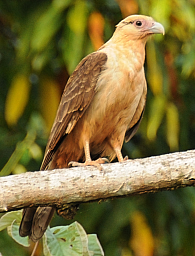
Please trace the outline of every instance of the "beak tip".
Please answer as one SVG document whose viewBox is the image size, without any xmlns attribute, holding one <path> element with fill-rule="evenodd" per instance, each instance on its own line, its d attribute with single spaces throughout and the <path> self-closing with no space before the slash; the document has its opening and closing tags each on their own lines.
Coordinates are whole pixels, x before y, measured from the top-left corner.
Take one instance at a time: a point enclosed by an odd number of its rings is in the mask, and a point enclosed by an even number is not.
<svg viewBox="0 0 195 256">
<path fill-rule="evenodd" d="M 162 24 L 157 22 L 155 22 L 151 29 L 151 31 L 155 34 L 163 34 L 164 37 L 165 34 L 165 30 Z"/>
</svg>

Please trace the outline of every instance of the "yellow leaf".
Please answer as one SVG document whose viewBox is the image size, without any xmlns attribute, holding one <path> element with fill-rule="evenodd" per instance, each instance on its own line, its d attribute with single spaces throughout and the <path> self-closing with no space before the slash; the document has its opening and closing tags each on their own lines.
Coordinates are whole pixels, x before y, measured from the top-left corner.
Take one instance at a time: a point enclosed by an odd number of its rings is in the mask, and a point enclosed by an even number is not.
<svg viewBox="0 0 195 256">
<path fill-rule="evenodd" d="M 86 1 L 80 0 L 76 0 L 68 12 L 67 17 L 67 21 L 68 27 L 67 25 L 65 30 L 62 43 L 64 44 L 63 57 L 64 60 L 69 73 L 70 74 L 74 71 L 75 67 L 76 67 L 83 56 L 83 50 L 86 42 L 85 40 L 86 36 L 85 31 L 87 27 L 87 22 L 88 12 L 87 8 Z"/>
<path fill-rule="evenodd" d="M 133 0 L 129 1 L 130 0 L 117 0 L 118 3 L 120 8 L 124 18 L 125 17 L 126 17 L 133 14 L 138 13 L 139 8 L 138 5 L 137 1 Z"/>
<path fill-rule="evenodd" d="M 46 122 L 47 128 L 48 128 L 47 132 L 49 132 L 52 126 L 56 113 L 59 104 L 60 98 L 60 91 L 58 83 L 54 80 L 50 78 L 46 77 L 44 77 L 41 81 L 41 111 L 44 118 Z"/>
<path fill-rule="evenodd" d="M 167 138 L 167 142 L 169 146 L 171 151 L 175 151 L 178 150 L 179 146 L 179 131 L 180 127 L 179 120 L 179 115 L 177 107 L 171 102 L 167 105 L 166 113 L 167 131 L 167 135 L 166 133 Z"/>
<path fill-rule="evenodd" d="M 33 159 L 38 160 L 42 159 L 43 156 L 42 151 L 39 145 L 35 143 L 34 142 L 31 146 L 30 144 L 29 151 Z"/>
<path fill-rule="evenodd" d="M 21 117 L 28 102 L 30 89 L 30 85 L 28 77 L 24 75 L 20 74 L 16 75 L 18 76 L 15 76 L 9 89 L 6 100 L 5 105 L 5 119 L 8 125 L 15 125 L 20 117 Z"/>
<path fill-rule="evenodd" d="M 148 68 L 147 73 L 147 78 L 148 84 L 150 87 L 150 88 L 154 95 L 160 94 L 162 93 L 163 83 L 163 77 L 162 72 L 158 64 L 156 56 L 156 52 L 155 48 L 154 43 L 150 41 L 147 45 L 147 64 Z"/>
<path fill-rule="evenodd" d="M 134 255 L 137 256 L 153 256 L 154 254 L 154 240 L 151 229 L 149 226 L 145 217 L 141 212 L 137 211 L 135 211 L 131 219 L 132 236 L 130 240 L 130 245 L 134 252 Z"/>
<path fill-rule="evenodd" d="M 12 172 L 12 174 L 19 174 L 27 172 L 27 170 L 23 165 L 19 164 L 18 163 Z"/>
<path fill-rule="evenodd" d="M 121 256 L 133 256 L 129 248 L 122 248 L 121 252 Z"/>
<path fill-rule="evenodd" d="M 147 127 L 147 136 L 149 140 L 153 141 L 156 137 L 157 132 L 160 125 L 164 116 L 166 108 L 166 99 L 164 95 L 157 95 L 152 101 L 152 103 L 150 107 L 150 114 Z"/>
<path fill-rule="evenodd" d="M 69 26 L 74 33 L 76 34 L 80 34 L 84 33 L 85 27 L 86 29 L 87 13 L 87 9 L 86 2 L 82 0 L 77 0 L 74 5 L 73 7 L 68 13 L 67 21 Z"/>
<path fill-rule="evenodd" d="M 159 2 L 157 1 L 153 1 L 150 7 L 150 14 L 155 20 L 159 20 L 160 17 L 160 21 L 165 27 L 166 28 L 170 27 L 170 15 L 172 14 L 173 10 L 172 4 L 171 1 L 167 0 L 161 0 L 161 4 L 159 9 Z M 174 10 L 176 8 L 175 6 Z"/>
<path fill-rule="evenodd" d="M 104 35 L 104 26 L 105 22 L 103 16 L 98 12 L 94 12 L 90 15 L 89 19 L 89 23 L 88 28 L 89 26 L 89 35 L 90 37 L 95 50 L 99 49 L 104 43 L 103 37 Z"/>
</svg>

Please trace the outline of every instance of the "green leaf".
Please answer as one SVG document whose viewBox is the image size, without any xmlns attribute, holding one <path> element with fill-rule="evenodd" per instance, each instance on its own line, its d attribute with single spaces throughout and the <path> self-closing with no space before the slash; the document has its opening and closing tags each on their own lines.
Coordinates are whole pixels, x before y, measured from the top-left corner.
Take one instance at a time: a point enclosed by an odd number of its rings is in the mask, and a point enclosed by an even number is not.
<svg viewBox="0 0 195 256">
<path fill-rule="evenodd" d="M 92 234 L 88 235 L 88 247 L 90 252 L 92 252 L 92 255 L 95 256 L 104 256 L 104 253 L 100 243 L 98 239 L 96 234 Z"/>
<path fill-rule="evenodd" d="M 61 43 L 62 43 L 61 50 L 64 61 L 68 70 L 69 74 L 71 74 L 82 58 L 83 56 L 84 37 L 86 35 L 82 34 L 76 34 L 71 30 L 68 28 L 67 27 L 64 33 L 64 34 L 68 35 L 69 39 L 67 42 L 65 35 Z"/>
<path fill-rule="evenodd" d="M 153 140 L 156 138 L 156 134 L 159 127 L 161 123 L 164 116 L 166 105 L 166 99 L 164 95 L 157 95 L 153 100 L 150 109 L 150 114 L 148 123 L 147 128 L 147 135 L 148 139 L 152 141 Z"/>
<path fill-rule="evenodd" d="M 32 50 L 37 51 L 42 51 L 48 44 L 58 29 L 62 22 L 62 18 L 60 13 L 59 13 L 57 9 L 53 8 L 53 6 L 52 6 L 42 14 L 36 23 L 36 27 L 34 29 L 34 33 L 33 31 L 31 42 L 31 46 Z"/>
<path fill-rule="evenodd" d="M 22 210 L 19 211 L 9 212 L 3 215 L 0 219 L 0 231 L 1 231 L 9 226 L 11 226 L 14 220 L 15 222 L 15 220 L 19 223 L 21 221 L 22 217 Z"/>
<path fill-rule="evenodd" d="M 18 163 L 14 169 L 13 168 L 12 174 L 19 174 L 27 172 L 27 169 L 23 166 L 25 165 L 19 164 Z"/>
<path fill-rule="evenodd" d="M 74 222 L 74 223 L 68 226 L 59 226 L 51 228 L 52 229 L 48 228 L 43 238 L 43 247 L 44 255 L 47 256 L 61 256 L 65 255 L 78 256 L 80 255 L 85 256 L 89 256 L 94 255 L 89 252 L 88 247 L 88 238 L 86 233 L 82 226 L 77 222 Z"/>
<path fill-rule="evenodd" d="M 76 34 L 83 34 L 85 30 L 86 26 L 86 20 L 87 9 L 86 2 L 82 0 L 77 0 L 74 5 L 72 9 L 70 10 L 68 14 L 68 18 L 67 20 L 68 24 L 72 31 Z"/>
<path fill-rule="evenodd" d="M 171 151 L 175 151 L 179 149 L 179 126 L 180 128 L 179 119 L 179 115 L 177 107 L 171 102 L 167 105 L 166 113 L 167 131 L 167 142 L 169 146 Z"/>
<path fill-rule="evenodd" d="M 45 49 L 48 44 L 50 44 L 52 39 L 59 29 L 62 23 L 64 22 L 63 17 L 63 10 L 72 2 L 69 0 L 64 1 L 60 0 L 55 0 L 42 14 L 38 19 L 36 22 L 36 27 L 35 25 L 34 30 L 31 39 L 31 46 L 32 50 L 40 52 Z M 41 59 L 43 60 L 38 60 L 43 62 L 45 60 Z"/>
<path fill-rule="evenodd" d="M 19 234 L 19 222 L 18 224 L 16 220 L 14 220 L 12 224 L 10 225 L 12 226 L 8 226 L 7 231 L 8 229 L 8 234 L 19 244 L 23 246 L 28 247 L 30 246 L 29 242 L 29 238 L 27 237 L 21 237 Z"/>
<path fill-rule="evenodd" d="M 84 41 L 85 37 L 85 32 L 87 25 L 87 9 L 86 2 L 81 0 L 77 0 L 73 7 L 72 7 L 68 13 L 67 19 L 67 23 L 68 25 L 65 29 L 63 38 L 61 41 L 61 47 L 62 55 L 68 69 L 69 74 L 71 74 L 74 70 L 76 66 L 79 62 L 83 56 Z"/>
<path fill-rule="evenodd" d="M 150 41 L 147 45 L 147 64 L 148 68 L 147 73 L 147 77 L 148 83 L 153 94 L 156 95 L 161 94 L 163 90 L 163 77 L 161 68 L 158 63 L 157 56 L 157 55 L 154 42 Z"/>
<path fill-rule="evenodd" d="M 166 28 L 170 26 L 169 22 L 170 24 L 169 18 L 172 11 L 171 6 L 171 2 L 168 0 L 161 0 L 160 9 L 159 6 L 159 2 L 157 1 L 152 1 L 150 12 L 150 14 L 155 20 L 159 20 L 159 16 L 160 17 L 160 21 Z"/>
<path fill-rule="evenodd" d="M 54 8 L 61 10 L 61 11 L 68 7 L 68 5 L 70 5 L 72 1 L 73 0 L 53 0 L 52 5 L 53 5 L 53 9 Z"/>
<path fill-rule="evenodd" d="M 24 155 L 24 154 L 29 147 L 33 144 L 36 137 L 35 130 L 33 129 L 34 130 L 29 130 L 26 136 L 23 141 L 18 143 L 15 150 L 12 154 L 8 161 L 0 172 L 0 176 L 4 176 L 8 175 L 12 172 Z"/>
<path fill-rule="evenodd" d="M 43 240 L 43 250 L 44 256 L 61 256 L 59 255 L 63 256 L 64 255 L 61 249 L 60 243 L 58 241 L 55 235 L 56 234 L 53 234 L 51 229 L 48 227 L 45 234 L 44 233 Z"/>
</svg>

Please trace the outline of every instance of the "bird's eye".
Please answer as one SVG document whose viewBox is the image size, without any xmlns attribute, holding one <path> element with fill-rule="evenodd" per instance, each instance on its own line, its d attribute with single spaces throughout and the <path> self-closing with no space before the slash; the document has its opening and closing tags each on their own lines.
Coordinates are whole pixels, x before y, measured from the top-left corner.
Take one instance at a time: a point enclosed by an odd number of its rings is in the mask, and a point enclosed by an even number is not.
<svg viewBox="0 0 195 256">
<path fill-rule="evenodd" d="M 140 21 L 136 21 L 136 25 L 140 27 L 141 25 L 142 27 L 142 22 Z"/>
</svg>

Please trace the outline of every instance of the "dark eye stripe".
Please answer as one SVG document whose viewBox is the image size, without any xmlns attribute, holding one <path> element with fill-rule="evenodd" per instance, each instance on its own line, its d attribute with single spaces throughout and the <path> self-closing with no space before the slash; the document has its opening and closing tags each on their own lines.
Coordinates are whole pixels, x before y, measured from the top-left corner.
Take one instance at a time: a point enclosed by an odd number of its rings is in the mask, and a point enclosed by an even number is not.
<svg viewBox="0 0 195 256">
<path fill-rule="evenodd" d="M 123 21 L 123 24 L 128 25 L 129 24 L 133 24 L 135 22 L 133 21 L 127 22 Z"/>
</svg>

